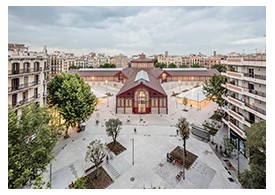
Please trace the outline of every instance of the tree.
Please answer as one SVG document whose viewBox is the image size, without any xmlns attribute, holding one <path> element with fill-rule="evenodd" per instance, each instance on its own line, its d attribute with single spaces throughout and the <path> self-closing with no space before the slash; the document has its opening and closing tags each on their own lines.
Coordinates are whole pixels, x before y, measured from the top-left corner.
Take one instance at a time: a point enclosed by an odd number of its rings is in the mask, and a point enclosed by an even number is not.
<svg viewBox="0 0 275 195">
<path fill-rule="evenodd" d="M 108 136 L 112 136 L 113 141 L 116 142 L 116 139 L 118 135 L 120 132 L 122 124 L 122 123 L 123 122 L 118 119 L 109 119 L 109 120 L 105 122 L 106 130 L 106 132 Z"/>
<path fill-rule="evenodd" d="M 154 65 L 155 67 L 160 68 L 162 69 L 167 67 L 168 66 L 164 63 L 162 63 L 156 62 Z"/>
<path fill-rule="evenodd" d="M 201 68 L 201 66 L 197 63 L 192 65 L 191 64 L 191 68 Z"/>
<path fill-rule="evenodd" d="M 186 141 L 189 137 L 190 133 L 190 129 L 189 124 L 186 120 L 186 118 L 182 117 L 178 119 L 178 123 L 176 125 L 178 132 L 179 130 L 180 135 L 183 140 L 184 155 L 183 156 L 183 179 L 185 179 L 185 171 L 184 173 L 185 166 L 186 162 L 185 164 L 186 158 L 185 159 L 186 155 Z"/>
<path fill-rule="evenodd" d="M 240 175 L 239 180 L 242 185 L 244 188 L 259 189 L 265 189 L 266 187 L 266 122 L 264 121 L 260 121 L 262 122 L 252 124 L 250 128 L 246 128 L 246 148 L 250 160 L 249 165 L 250 163 L 250 170 L 246 170 L 242 173 Z"/>
<path fill-rule="evenodd" d="M 177 67 L 176 64 L 172 63 L 171 62 L 168 66 L 168 68 L 176 68 Z"/>
<path fill-rule="evenodd" d="M 187 103 L 188 105 L 188 100 L 185 96 L 182 101 L 182 102 L 185 106 L 185 110 L 186 108 Z"/>
<path fill-rule="evenodd" d="M 106 155 L 104 151 L 105 145 L 100 142 L 100 140 L 97 140 L 97 139 L 93 141 L 87 146 L 86 158 L 85 159 L 86 161 L 89 160 L 93 163 L 95 164 L 96 168 L 96 179 L 98 178 L 99 174 L 99 166 Z"/>
<path fill-rule="evenodd" d="M 205 121 L 207 122 L 203 123 L 204 128 L 206 129 L 211 136 L 212 138 L 211 142 L 214 143 L 214 136 L 215 136 L 217 132 L 219 127 L 217 122 L 212 120 L 211 122 L 209 121 Z"/>
<path fill-rule="evenodd" d="M 116 68 L 116 65 L 114 64 L 107 63 L 100 65 L 99 68 Z"/>
<path fill-rule="evenodd" d="M 52 158 L 51 150 L 52 150 L 61 134 L 62 129 L 54 122 L 52 111 L 45 107 L 40 107 L 34 103 L 22 108 L 22 116 L 17 117 L 14 110 L 10 107 L 8 109 L 8 188 L 21 188 L 27 185 L 30 186 L 34 179 L 40 185 L 40 174 L 44 171 L 46 166 Z"/>
<path fill-rule="evenodd" d="M 224 65 L 220 64 L 215 64 L 211 67 L 215 69 L 216 69 L 220 72 L 225 72 L 226 71 L 226 67 Z"/>
<path fill-rule="evenodd" d="M 97 103 L 95 95 L 90 91 L 90 85 L 86 84 L 79 74 L 69 74 L 61 73 L 53 78 L 48 85 L 48 90 L 49 94 L 48 97 L 50 105 L 56 106 L 58 110 L 65 120 L 66 130 L 65 134 L 65 138 L 69 137 L 68 134 L 68 129 L 70 126 L 74 127 L 84 121 L 88 119 L 93 112 Z"/>
<path fill-rule="evenodd" d="M 206 81 L 204 85 L 203 86 L 203 93 L 208 97 L 209 97 L 220 106 L 222 105 L 224 101 L 222 97 L 220 96 L 225 93 L 226 89 L 220 85 L 225 83 L 225 81 L 226 77 L 221 75 L 213 75 L 210 80 Z"/>
<path fill-rule="evenodd" d="M 231 139 L 226 135 L 225 135 L 223 139 L 223 141 L 225 152 L 224 150 L 225 155 L 228 155 L 226 156 L 231 157 L 231 155 L 233 151 L 235 148 L 234 144 L 233 144 Z"/>
</svg>

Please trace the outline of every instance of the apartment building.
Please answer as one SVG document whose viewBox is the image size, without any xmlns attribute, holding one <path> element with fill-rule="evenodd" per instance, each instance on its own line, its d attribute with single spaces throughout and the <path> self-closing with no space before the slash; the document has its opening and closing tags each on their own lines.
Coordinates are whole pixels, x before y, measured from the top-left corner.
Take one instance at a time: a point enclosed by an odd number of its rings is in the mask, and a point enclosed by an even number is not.
<svg viewBox="0 0 275 195">
<path fill-rule="evenodd" d="M 167 55 L 159 55 L 157 59 L 159 63 L 163 63 L 167 65 L 168 67 L 168 65 L 173 63 L 174 64 L 178 67 L 182 65 L 182 57 L 180 56 L 169 56 L 168 57 L 168 53 L 166 53 Z"/>
<path fill-rule="evenodd" d="M 40 105 L 46 105 L 47 89 L 48 76 L 49 68 L 47 62 L 47 50 L 45 46 L 42 52 L 32 52 L 23 44 L 8 44 L 8 102 L 16 111 L 17 115 L 21 115 L 23 107 L 33 102 L 37 102 Z"/>
<path fill-rule="evenodd" d="M 117 68 L 124 68 L 128 67 L 128 63 L 130 62 L 128 57 L 122 54 L 118 54 L 120 55 L 116 55 L 110 58 L 110 62 L 111 64 L 115 64 Z"/>
<path fill-rule="evenodd" d="M 222 60 L 222 64 L 226 65 L 227 71 L 221 74 L 227 77 L 227 82 L 223 85 L 227 90 L 226 94 L 223 95 L 223 99 L 227 101 L 223 109 L 225 114 L 222 120 L 226 127 L 228 127 L 229 132 L 230 136 L 237 146 L 239 141 L 240 151 L 245 154 L 244 148 L 245 148 L 244 142 L 246 139 L 245 129 L 252 126 L 250 124 L 258 122 L 262 120 L 266 120 L 266 53 L 255 53 L 257 54 L 245 55 L 235 55 L 229 56 L 226 60 Z"/>
<path fill-rule="evenodd" d="M 65 59 L 64 54 L 65 56 L 64 52 L 58 51 L 54 51 L 54 53 L 48 55 L 48 63 L 50 71 L 50 76 L 55 76 L 55 75 L 67 70 L 68 69 L 67 64 L 65 66 Z"/>
</svg>

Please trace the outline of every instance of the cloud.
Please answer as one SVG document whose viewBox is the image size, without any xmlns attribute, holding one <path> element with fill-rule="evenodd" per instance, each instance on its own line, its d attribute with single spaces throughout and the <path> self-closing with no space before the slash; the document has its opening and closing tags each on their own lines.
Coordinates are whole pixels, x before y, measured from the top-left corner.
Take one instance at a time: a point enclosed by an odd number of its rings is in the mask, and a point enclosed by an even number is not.
<svg viewBox="0 0 275 195">
<path fill-rule="evenodd" d="M 59 48 L 66 51 L 73 51 L 77 54 L 83 54 L 83 51 L 101 51 L 113 55 L 117 52 L 123 53 L 129 56 L 136 54 L 131 52 L 144 52 L 148 55 L 162 53 L 167 50 L 171 54 L 185 54 L 201 52 L 207 54 L 212 54 L 213 50 L 222 53 L 229 50 L 236 51 L 244 49 L 254 51 L 254 48 L 264 49 L 265 45 L 265 40 L 260 41 L 250 40 L 262 36 L 266 33 L 265 14 L 265 7 L 9 7 L 9 42 L 24 43 L 28 45 L 32 48 L 41 48 L 46 44 L 51 52 L 51 48 Z"/>
</svg>

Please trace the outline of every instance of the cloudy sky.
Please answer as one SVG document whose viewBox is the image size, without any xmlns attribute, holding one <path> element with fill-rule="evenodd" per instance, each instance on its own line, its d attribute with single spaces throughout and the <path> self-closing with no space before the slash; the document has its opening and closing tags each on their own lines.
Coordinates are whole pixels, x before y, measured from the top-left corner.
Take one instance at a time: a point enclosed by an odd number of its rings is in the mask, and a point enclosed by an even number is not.
<svg viewBox="0 0 275 195">
<path fill-rule="evenodd" d="M 87 54 L 90 52 L 101 52 L 111 55 L 122 53 L 129 56 L 143 52 L 148 55 L 164 53 L 169 50 L 169 54 L 182 55 L 193 53 L 197 54 L 200 52 L 207 55 L 212 55 L 215 50 L 217 53 L 226 54 L 232 51 L 249 53 L 257 51 L 264 51 L 266 43 L 265 37 L 266 31 L 266 8 L 251 6 L 230 7 L 226 6 L 220 7 L 136 7 L 39 7 L 15 7 L 9 6 L 8 13 L 8 29 L 9 43 L 23 43 L 29 46 L 31 50 L 41 51 L 45 44 L 49 51 L 60 50 L 67 52 L 73 52 L 78 55 Z"/>
</svg>

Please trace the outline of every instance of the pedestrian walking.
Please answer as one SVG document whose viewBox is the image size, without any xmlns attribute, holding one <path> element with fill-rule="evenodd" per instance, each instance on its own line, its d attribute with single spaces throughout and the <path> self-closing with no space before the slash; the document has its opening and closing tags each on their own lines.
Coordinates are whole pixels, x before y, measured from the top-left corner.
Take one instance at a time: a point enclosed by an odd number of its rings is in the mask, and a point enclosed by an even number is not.
<svg viewBox="0 0 275 195">
<path fill-rule="evenodd" d="M 106 162 L 108 165 L 108 163 L 109 158 L 107 154 L 106 156 Z"/>
<path fill-rule="evenodd" d="M 177 128 L 176 132 L 178 137 L 179 130 Z"/>
<path fill-rule="evenodd" d="M 216 147 L 215 148 L 217 153 L 218 149 L 218 145 L 216 143 Z"/>
<path fill-rule="evenodd" d="M 223 153 L 222 149 L 222 145 L 219 146 L 220 151 L 221 155 Z"/>
<path fill-rule="evenodd" d="M 136 128 L 134 128 L 134 132 L 136 135 Z"/>
</svg>

